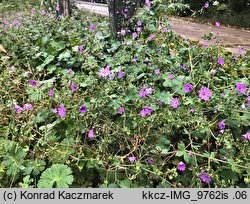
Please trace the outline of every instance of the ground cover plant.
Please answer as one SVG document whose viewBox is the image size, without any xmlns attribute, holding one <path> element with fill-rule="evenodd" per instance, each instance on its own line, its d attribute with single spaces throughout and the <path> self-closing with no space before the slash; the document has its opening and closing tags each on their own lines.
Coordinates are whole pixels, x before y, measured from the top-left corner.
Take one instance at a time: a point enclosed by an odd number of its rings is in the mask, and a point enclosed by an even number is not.
<svg viewBox="0 0 250 204">
<path fill-rule="evenodd" d="M 249 159 L 250 154 L 249 147 L 250 138 L 249 53 L 243 54 L 241 50 L 236 54 L 226 53 L 215 36 L 207 35 L 202 46 L 182 39 L 168 27 L 167 19 L 161 15 L 162 5 L 156 2 L 146 6 L 129 22 L 129 28 L 120 30 L 120 42 L 110 36 L 108 19 L 79 11 L 75 11 L 74 15 L 68 19 L 56 15 L 56 7 L 46 11 L 37 8 L 1 19 L 0 30 L 0 138 L 0 187 L 6 187 L 169 187 L 249 187 L 250 168 Z"/>
</svg>

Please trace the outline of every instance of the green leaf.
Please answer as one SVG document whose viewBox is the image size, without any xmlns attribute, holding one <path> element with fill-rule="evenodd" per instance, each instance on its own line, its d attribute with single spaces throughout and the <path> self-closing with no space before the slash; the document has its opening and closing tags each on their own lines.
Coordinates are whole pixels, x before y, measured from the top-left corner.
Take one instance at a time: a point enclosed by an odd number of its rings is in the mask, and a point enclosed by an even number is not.
<svg viewBox="0 0 250 204">
<path fill-rule="evenodd" d="M 186 155 L 185 146 L 183 143 L 179 143 L 178 146 L 178 150 L 180 151 L 177 151 L 176 156 L 178 156 L 179 157 L 184 155 L 185 153 Z"/>
<path fill-rule="evenodd" d="M 186 151 L 183 155 L 184 161 L 189 164 L 190 162 L 191 164 L 192 158 Z"/>
<path fill-rule="evenodd" d="M 70 51 L 68 50 L 65 51 L 58 56 L 58 59 L 59 61 L 66 60 L 71 57 Z"/>
<path fill-rule="evenodd" d="M 35 116 L 35 121 L 38 123 L 44 122 L 48 117 L 49 115 L 49 113 L 47 109 L 41 109 L 38 113 L 36 117 Z"/>
<path fill-rule="evenodd" d="M 112 183 L 108 185 L 108 188 L 118 188 L 120 187 L 116 184 Z"/>
<path fill-rule="evenodd" d="M 53 40 L 52 40 L 49 45 L 48 50 L 49 53 L 54 54 L 64 49 L 65 49 L 66 45 L 64 41 L 61 41 L 57 42 Z"/>
<path fill-rule="evenodd" d="M 156 145 L 155 150 L 150 151 L 155 154 L 159 154 L 160 151 L 160 154 L 164 155 L 168 153 L 169 151 L 170 146 L 170 142 L 167 138 L 166 136 L 161 136 L 157 144 Z"/>
<path fill-rule="evenodd" d="M 43 70 L 45 67 L 47 65 L 53 61 L 55 57 L 53 55 L 49 55 L 44 61 L 43 64 L 40 65 L 36 67 L 37 71 L 39 71 L 39 72 Z"/>
<path fill-rule="evenodd" d="M 61 188 L 67 188 L 72 184 L 74 179 L 72 175 L 72 171 L 71 168 L 63 164 L 53 164 L 50 168 L 46 169 L 42 174 L 40 179 L 38 183 L 38 187 L 41 188 L 54 188 L 52 187 Z"/>
<path fill-rule="evenodd" d="M 185 152 L 181 151 L 177 151 L 176 154 L 176 156 L 180 157 L 183 156 Z"/>
<path fill-rule="evenodd" d="M 23 162 L 24 158 L 26 155 L 26 151 L 16 145 L 16 147 L 11 150 L 10 154 L 4 156 L 3 159 L 2 165 L 6 167 L 7 169 L 7 175 L 12 176 L 16 176 L 20 171 L 24 169 Z"/>
<path fill-rule="evenodd" d="M 132 184 L 133 183 L 129 180 L 122 180 L 119 184 L 121 188 L 130 188 Z"/>
<path fill-rule="evenodd" d="M 26 163 L 25 165 L 25 169 L 23 170 L 25 175 L 27 175 L 31 174 L 36 176 L 40 174 L 40 172 L 42 172 L 45 168 L 46 162 L 42 160 L 36 160 L 34 161 L 28 160 L 24 163 Z"/>
<path fill-rule="evenodd" d="M 171 100 L 171 96 L 170 92 L 167 92 L 163 91 L 161 92 L 157 92 L 156 95 L 155 95 L 158 100 L 160 100 L 166 104 L 169 104 Z"/>
<path fill-rule="evenodd" d="M 234 160 L 230 158 L 226 160 L 228 161 L 228 162 L 232 171 L 235 172 L 240 173 L 240 169 L 236 166 Z"/>
<path fill-rule="evenodd" d="M 49 75 L 50 74 L 51 74 L 55 72 L 57 68 L 55 65 L 50 65 L 52 66 L 49 66 L 47 70 Z"/>
<path fill-rule="evenodd" d="M 220 174 L 223 178 L 227 180 L 231 179 L 235 180 L 234 179 L 236 180 L 238 178 L 238 174 L 237 173 L 230 170 L 222 170 L 220 173 Z"/>
<path fill-rule="evenodd" d="M 23 178 L 23 182 L 19 182 L 19 186 L 22 188 L 31 188 L 34 186 L 30 185 L 34 180 L 35 179 L 30 178 L 30 175 L 28 175 Z"/>
</svg>

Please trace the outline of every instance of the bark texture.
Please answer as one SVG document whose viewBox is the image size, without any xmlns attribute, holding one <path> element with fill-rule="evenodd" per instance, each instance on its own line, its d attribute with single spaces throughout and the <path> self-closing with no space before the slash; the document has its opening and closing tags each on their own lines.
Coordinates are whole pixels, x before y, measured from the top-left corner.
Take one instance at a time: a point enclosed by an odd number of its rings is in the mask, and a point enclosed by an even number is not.
<svg viewBox="0 0 250 204">
<path fill-rule="evenodd" d="M 65 16 L 65 17 L 69 17 L 71 14 L 70 4 L 70 0 L 59 0 L 59 5 L 60 11 L 59 9 L 59 14 Z"/>
<path fill-rule="evenodd" d="M 111 30 L 114 36 L 117 37 L 117 33 L 121 30 L 128 20 L 134 15 L 137 8 L 144 5 L 145 0 L 109 0 L 108 3 L 109 10 L 109 14 Z"/>
</svg>

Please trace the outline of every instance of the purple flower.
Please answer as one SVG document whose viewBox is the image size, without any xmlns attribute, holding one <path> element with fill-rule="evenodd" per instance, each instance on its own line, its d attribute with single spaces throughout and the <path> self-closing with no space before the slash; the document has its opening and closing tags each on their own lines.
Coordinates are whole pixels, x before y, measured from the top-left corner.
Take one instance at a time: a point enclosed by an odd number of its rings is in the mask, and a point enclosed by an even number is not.
<svg viewBox="0 0 250 204">
<path fill-rule="evenodd" d="M 121 28 L 120 34 L 123 36 L 127 35 L 126 34 L 126 30 L 122 29 Z"/>
<path fill-rule="evenodd" d="M 175 52 L 171 51 L 170 54 L 170 56 L 174 57 L 175 56 Z"/>
<path fill-rule="evenodd" d="M 121 71 L 120 71 L 117 73 L 118 77 L 119 78 L 123 78 L 125 75 L 125 73 Z"/>
<path fill-rule="evenodd" d="M 134 58 L 130 61 L 132 62 L 136 62 L 137 60 L 138 59 Z"/>
<path fill-rule="evenodd" d="M 189 83 L 184 86 L 184 91 L 187 93 L 191 92 L 193 89 L 193 88 L 192 84 L 189 84 Z"/>
<path fill-rule="evenodd" d="M 29 84 L 34 87 L 37 85 L 37 82 L 33 80 L 31 80 L 30 79 Z"/>
<path fill-rule="evenodd" d="M 40 87 L 44 85 L 44 82 L 39 82 Z"/>
<path fill-rule="evenodd" d="M 56 7 L 56 11 L 60 11 L 60 8 L 58 4 Z"/>
<path fill-rule="evenodd" d="M 220 27 L 221 23 L 220 25 L 220 22 L 215 22 L 215 26 L 218 27 Z"/>
<path fill-rule="evenodd" d="M 225 64 L 224 63 L 224 59 L 222 58 L 218 58 L 217 63 L 221 65 Z"/>
<path fill-rule="evenodd" d="M 209 88 L 205 87 L 202 87 L 199 91 L 199 97 L 200 99 L 205 101 L 209 100 L 209 99 L 212 95 L 212 94 Z"/>
<path fill-rule="evenodd" d="M 153 114 L 152 113 L 152 109 L 148 106 L 146 106 L 144 110 L 143 108 L 140 112 L 141 117 L 145 117 L 145 116 Z"/>
<path fill-rule="evenodd" d="M 236 85 L 236 89 L 238 92 L 238 94 L 241 94 L 245 92 L 246 90 L 246 85 L 242 83 L 237 83 Z"/>
<path fill-rule="evenodd" d="M 244 135 L 242 135 L 242 138 L 247 139 L 250 141 L 250 132 L 248 132 Z"/>
<path fill-rule="evenodd" d="M 68 74 L 72 74 L 74 72 L 71 68 L 67 70 L 67 72 Z"/>
<path fill-rule="evenodd" d="M 92 23 L 90 26 L 90 30 L 93 31 L 94 31 L 95 27 Z"/>
<path fill-rule="evenodd" d="M 87 111 L 87 107 L 85 106 L 80 106 L 79 111 L 81 113 L 86 113 Z"/>
<path fill-rule="evenodd" d="M 71 88 L 73 92 L 76 92 L 78 88 L 77 87 L 76 85 L 72 84 L 71 83 Z"/>
<path fill-rule="evenodd" d="M 133 39 L 136 39 L 138 36 L 136 32 L 133 32 L 132 35 Z"/>
<path fill-rule="evenodd" d="M 104 78 L 105 77 L 109 75 L 110 73 L 110 68 L 108 65 L 106 68 L 102 68 L 99 72 L 98 75 Z"/>
<path fill-rule="evenodd" d="M 57 109 L 52 109 L 53 114 L 54 113 L 57 113 Z"/>
<path fill-rule="evenodd" d="M 148 158 L 147 161 L 148 164 L 153 164 L 154 160 L 152 158 Z"/>
<path fill-rule="evenodd" d="M 147 115 L 145 109 L 142 109 L 140 112 L 141 117 L 145 117 Z"/>
<path fill-rule="evenodd" d="M 185 171 L 186 169 L 186 164 L 181 161 L 181 162 L 178 163 L 177 168 L 179 171 Z"/>
<path fill-rule="evenodd" d="M 16 113 L 20 114 L 23 110 L 23 108 L 18 105 L 15 105 L 14 108 L 16 111 Z"/>
<path fill-rule="evenodd" d="M 247 103 L 249 107 L 250 105 L 250 95 L 247 99 Z"/>
<path fill-rule="evenodd" d="M 122 166 L 118 165 L 118 170 L 122 170 L 124 168 Z"/>
<path fill-rule="evenodd" d="M 83 51 L 83 46 L 78 46 L 78 50 L 81 54 Z"/>
<path fill-rule="evenodd" d="M 179 104 L 179 98 L 173 98 L 170 103 L 171 107 L 176 108 L 178 108 Z"/>
<path fill-rule="evenodd" d="M 45 10 L 41 10 L 41 15 L 46 15 L 46 14 Z"/>
<path fill-rule="evenodd" d="M 163 105 L 165 103 L 160 100 L 159 100 L 157 101 L 159 106 Z"/>
<path fill-rule="evenodd" d="M 58 112 L 58 115 L 62 118 L 66 116 L 66 109 L 64 105 L 60 105 L 57 112 Z"/>
<path fill-rule="evenodd" d="M 136 157 L 135 156 L 132 156 L 128 157 L 128 159 L 130 162 L 134 162 L 136 159 Z"/>
<path fill-rule="evenodd" d="M 172 74 L 171 73 L 168 77 L 168 79 L 172 80 L 173 79 L 176 77 Z"/>
<path fill-rule="evenodd" d="M 141 98 L 146 98 L 147 94 L 147 93 L 144 89 L 140 89 L 138 93 Z"/>
<path fill-rule="evenodd" d="M 245 52 L 243 48 L 241 47 L 242 48 L 238 50 L 237 53 L 239 55 L 244 55 Z M 235 59 L 235 61 L 236 61 L 236 60 Z"/>
<path fill-rule="evenodd" d="M 159 68 L 157 69 L 153 72 L 157 75 L 161 74 L 160 73 L 160 69 Z"/>
<path fill-rule="evenodd" d="M 187 70 L 187 66 L 184 64 L 183 63 L 180 67 L 181 69 L 186 70 Z"/>
<path fill-rule="evenodd" d="M 142 21 L 139 20 L 137 23 L 138 26 L 142 26 Z"/>
<path fill-rule="evenodd" d="M 209 43 L 209 41 L 207 40 L 205 40 L 202 45 L 202 47 L 203 49 L 207 47 Z"/>
<path fill-rule="evenodd" d="M 207 2 L 204 4 L 204 8 L 206 8 L 206 10 L 209 6 L 209 2 Z"/>
<path fill-rule="evenodd" d="M 110 81 L 114 80 L 115 76 L 113 74 L 109 74 L 109 80 L 112 80 Z"/>
<path fill-rule="evenodd" d="M 170 31 L 171 29 L 168 25 L 166 28 L 165 26 L 165 31 Z"/>
<path fill-rule="evenodd" d="M 150 8 L 151 5 L 150 0 L 145 0 L 145 3 L 148 8 Z"/>
<path fill-rule="evenodd" d="M 23 109 L 26 110 L 33 110 L 33 108 L 32 104 L 27 103 L 23 105 Z"/>
<path fill-rule="evenodd" d="M 55 93 L 53 89 L 50 89 L 48 92 L 49 97 L 50 96 L 53 96 Z"/>
<path fill-rule="evenodd" d="M 154 90 L 153 88 L 147 88 L 145 91 L 147 96 L 148 95 L 153 94 Z"/>
<path fill-rule="evenodd" d="M 151 39 L 149 40 L 153 40 L 155 36 L 154 34 L 150 34 L 149 38 Z"/>
<path fill-rule="evenodd" d="M 211 182 L 211 178 L 208 174 L 203 171 L 199 174 L 201 175 L 199 176 L 202 181 L 208 184 Z"/>
<path fill-rule="evenodd" d="M 224 133 L 224 129 L 220 129 L 219 132 L 219 134 L 223 135 Z"/>
<path fill-rule="evenodd" d="M 119 107 L 118 112 L 121 116 L 125 111 L 124 107 Z"/>
<path fill-rule="evenodd" d="M 190 111 L 192 113 L 196 110 L 193 108 L 191 108 Z"/>
<path fill-rule="evenodd" d="M 216 70 L 213 69 L 209 72 L 213 75 L 216 73 Z"/>
<path fill-rule="evenodd" d="M 31 9 L 31 13 L 33 16 L 36 12 L 36 11 L 33 7 L 33 9 Z"/>
<path fill-rule="evenodd" d="M 152 113 L 152 109 L 148 106 L 146 106 L 145 109 L 146 114 L 149 115 Z"/>
<path fill-rule="evenodd" d="M 138 27 L 136 31 L 138 32 L 142 31 L 142 27 Z"/>
<path fill-rule="evenodd" d="M 224 128 L 225 130 L 225 125 L 224 121 L 220 121 L 219 123 L 218 121 L 218 125 L 219 129 L 223 130 Z"/>
<path fill-rule="evenodd" d="M 91 138 L 95 137 L 94 136 L 94 129 L 90 129 L 88 133 L 88 137 Z"/>
</svg>

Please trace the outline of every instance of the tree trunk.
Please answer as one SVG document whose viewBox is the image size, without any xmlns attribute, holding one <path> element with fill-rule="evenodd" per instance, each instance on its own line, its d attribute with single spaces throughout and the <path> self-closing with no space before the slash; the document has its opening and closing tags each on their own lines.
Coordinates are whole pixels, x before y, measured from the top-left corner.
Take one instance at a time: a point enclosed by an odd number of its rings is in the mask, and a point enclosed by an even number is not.
<svg viewBox="0 0 250 204">
<path fill-rule="evenodd" d="M 109 14 L 111 30 L 114 36 L 117 37 L 117 33 L 122 29 L 125 24 L 134 14 L 137 8 L 143 5 L 144 5 L 145 0 L 109 0 L 108 3 L 109 10 Z"/>
<path fill-rule="evenodd" d="M 59 7 L 60 11 L 59 9 L 59 14 L 65 16 L 65 17 L 69 17 L 71 14 L 70 4 L 70 0 L 59 0 Z"/>
</svg>

